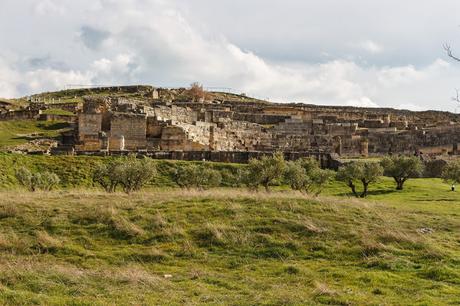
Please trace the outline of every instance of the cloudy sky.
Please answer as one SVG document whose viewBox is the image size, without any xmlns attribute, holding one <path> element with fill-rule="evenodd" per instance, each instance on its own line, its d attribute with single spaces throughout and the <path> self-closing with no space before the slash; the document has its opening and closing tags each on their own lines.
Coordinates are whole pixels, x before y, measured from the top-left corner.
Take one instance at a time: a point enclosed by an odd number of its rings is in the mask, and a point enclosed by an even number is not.
<svg viewBox="0 0 460 306">
<path fill-rule="evenodd" d="M 17 97 L 43 91 L 64 89 L 67 84 L 82 85 L 148 84 L 167 87 L 186 86 L 197 80 L 207 87 L 225 87 L 254 96 L 281 102 L 300 102 L 335 105 L 380 106 L 413 109 L 438 109 L 450 111 L 460 111 L 451 99 L 460 84 L 460 64 L 449 59 L 441 46 L 447 42 L 460 54 L 460 19 L 456 13 L 460 11 L 460 1 L 455 0 L 180 0 L 0 0 L 0 97 Z"/>
</svg>

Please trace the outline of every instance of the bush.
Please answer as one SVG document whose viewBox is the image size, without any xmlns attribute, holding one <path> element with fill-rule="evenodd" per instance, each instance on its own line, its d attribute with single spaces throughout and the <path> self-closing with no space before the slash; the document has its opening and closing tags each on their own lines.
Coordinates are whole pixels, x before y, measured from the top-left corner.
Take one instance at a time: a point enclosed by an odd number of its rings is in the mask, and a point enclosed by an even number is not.
<svg viewBox="0 0 460 306">
<path fill-rule="evenodd" d="M 444 160 L 440 159 L 435 159 L 431 160 L 425 161 L 425 164 L 424 177 L 429 178 L 442 178 L 443 173 L 444 169 L 448 163 Z"/>
<path fill-rule="evenodd" d="M 117 187 L 120 183 L 120 180 L 122 168 L 122 161 L 119 159 L 109 161 L 108 163 L 101 163 L 97 165 L 95 170 L 93 174 L 93 182 L 99 184 L 103 187 L 105 191 L 111 193 L 115 192 Z"/>
<path fill-rule="evenodd" d="M 269 186 L 274 182 L 282 178 L 286 167 L 286 163 L 283 154 L 278 152 L 272 155 L 274 156 L 264 156 L 260 159 L 250 159 L 247 170 L 245 176 L 244 181 L 247 186 L 253 189 L 257 189 L 261 184 L 268 193 L 270 190 Z"/>
<path fill-rule="evenodd" d="M 42 173 L 36 172 L 38 173 L 32 173 L 28 168 L 22 167 L 17 170 L 15 174 L 16 178 L 21 185 L 25 187 L 30 191 L 34 192 L 37 190 L 50 191 L 56 187 L 60 182 L 59 177 L 54 173 L 46 171 Z"/>
<path fill-rule="evenodd" d="M 128 194 L 132 192 L 141 190 L 149 181 L 153 179 L 156 173 L 156 168 L 152 160 L 148 158 L 141 159 L 137 159 L 135 155 L 131 155 L 122 159 L 122 163 L 119 170 L 120 174 L 119 184 L 123 187 L 124 192 Z"/>
<path fill-rule="evenodd" d="M 132 192 L 141 190 L 149 181 L 153 179 L 156 173 L 156 168 L 152 160 L 148 158 L 139 159 L 134 155 L 131 155 L 114 160 L 113 160 L 106 164 L 99 164 L 93 174 L 93 182 L 94 182 L 100 185 L 108 192 L 115 192 L 118 185 L 121 186 L 124 192 L 128 194 Z"/>
<path fill-rule="evenodd" d="M 325 170 L 321 169 L 319 164 L 317 160 L 313 158 L 309 158 L 307 159 L 301 159 L 294 162 L 288 162 L 285 173 L 285 180 L 290 186 L 294 190 L 302 191 L 307 193 L 315 191 L 316 194 L 319 194 L 324 186 L 330 181 L 333 176 L 333 171 L 329 170 Z"/>
<path fill-rule="evenodd" d="M 202 189 L 208 189 L 214 187 L 220 186 L 222 180 L 222 176 L 219 171 L 210 168 L 203 165 L 188 164 L 179 167 L 176 169 L 174 175 L 173 175 L 175 183 L 180 187 L 189 189 L 193 188 Z"/>
<path fill-rule="evenodd" d="M 452 185 L 460 183 L 460 161 L 456 160 L 456 161 L 449 162 L 445 167 L 443 173 L 442 172 L 442 177 L 445 183 L 452 184 Z"/>
</svg>

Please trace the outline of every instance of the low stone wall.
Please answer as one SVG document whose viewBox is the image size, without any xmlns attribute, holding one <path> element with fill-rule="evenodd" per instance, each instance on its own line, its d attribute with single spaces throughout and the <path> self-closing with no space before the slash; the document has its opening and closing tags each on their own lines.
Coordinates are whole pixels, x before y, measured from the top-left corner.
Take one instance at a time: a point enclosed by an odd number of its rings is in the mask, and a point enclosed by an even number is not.
<svg viewBox="0 0 460 306">
<path fill-rule="evenodd" d="M 15 111 L 10 111 L 2 113 L 0 113 L 0 121 L 19 120 L 29 120 L 36 119 L 39 115 L 39 110 L 19 110 Z"/>
<path fill-rule="evenodd" d="M 73 115 L 64 115 L 46 114 L 40 114 L 39 119 L 41 121 L 62 121 L 70 123 L 76 123 L 77 121 L 77 116 Z"/>
</svg>

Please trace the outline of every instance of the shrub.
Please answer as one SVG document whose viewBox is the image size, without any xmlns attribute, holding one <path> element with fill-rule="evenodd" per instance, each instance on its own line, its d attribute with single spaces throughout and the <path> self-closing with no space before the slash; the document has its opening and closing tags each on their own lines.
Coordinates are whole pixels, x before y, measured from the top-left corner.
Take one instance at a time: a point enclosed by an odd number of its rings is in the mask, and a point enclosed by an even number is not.
<svg viewBox="0 0 460 306">
<path fill-rule="evenodd" d="M 286 167 L 286 163 L 284 157 L 282 153 L 279 152 L 272 155 L 274 156 L 264 156 L 260 159 L 251 159 L 249 162 L 244 181 L 247 186 L 256 190 L 261 184 L 268 193 L 270 190 L 269 186 L 275 181 L 281 179 L 284 173 Z"/>
<path fill-rule="evenodd" d="M 45 191 L 50 191 L 56 187 L 60 182 L 59 177 L 54 173 L 46 171 L 42 173 L 36 172 L 38 173 L 32 173 L 28 168 L 22 167 L 17 170 L 15 174 L 17 179 L 20 184 L 28 189 L 28 190 L 33 192 L 39 189 Z"/>
<path fill-rule="evenodd" d="M 120 185 L 125 193 L 130 193 L 141 190 L 150 180 L 152 180 L 156 173 L 156 168 L 152 160 L 148 158 L 139 159 L 134 155 L 131 155 L 114 160 L 113 160 L 106 164 L 99 164 L 96 168 L 93 174 L 93 182 L 94 182 L 100 185 L 108 192 L 115 192 L 118 185 Z"/>
<path fill-rule="evenodd" d="M 108 163 L 101 163 L 97 165 L 92 178 L 94 182 L 102 186 L 106 192 L 112 193 L 116 191 L 116 189 L 120 182 L 121 173 L 122 169 L 122 163 L 120 159 L 110 160 Z"/>
<path fill-rule="evenodd" d="M 202 189 L 206 189 L 214 187 L 220 186 L 222 180 L 222 176 L 219 171 L 209 168 L 204 165 L 186 164 L 188 165 L 181 166 L 176 169 L 174 175 L 173 175 L 175 183 L 180 187 L 189 189 L 193 188 Z"/>
<path fill-rule="evenodd" d="M 50 191 L 54 189 L 60 182 L 60 180 L 58 176 L 54 173 L 49 172 L 45 172 L 41 174 L 37 173 L 39 176 L 38 180 L 39 182 L 38 186 L 41 190 L 46 191 Z"/>
<path fill-rule="evenodd" d="M 132 192 L 141 190 L 150 180 L 152 180 L 156 173 L 156 168 L 152 160 L 148 158 L 141 159 L 137 159 L 135 155 L 131 155 L 122 159 L 122 164 L 119 171 L 120 174 L 119 183 L 123 188 L 124 192 L 128 194 Z"/>
<path fill-rule="evenodd" d="M 456 161 L 449 162 L 444 169 L 443 173 L 442 174 L 443 181 L 449 184 L 456 184 L 460 183 L 460 161 L 456 160 Z"/>
<path fill-rule="evenodd" d="M 314 191 L 317 195 L 321 192 L 323 187 L 330 181 L 333 176 L 333 171 L 321 169 L 319 164 L 317 160 L 313 158 L 306 159 L 301 159 L 294 162 L 288 162 L 286 168 L 285 175 L 285 179 L 292 189 L 308 193 Z"/>
</svg>

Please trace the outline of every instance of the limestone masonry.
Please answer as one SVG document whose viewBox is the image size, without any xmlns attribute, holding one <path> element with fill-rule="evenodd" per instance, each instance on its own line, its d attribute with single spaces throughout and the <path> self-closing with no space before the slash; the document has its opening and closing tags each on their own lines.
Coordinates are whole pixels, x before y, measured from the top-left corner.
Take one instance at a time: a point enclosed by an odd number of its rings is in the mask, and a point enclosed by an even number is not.
<svg viewBox="0 0 460 306">
<path fill-rule="evenodd" d="M 456 154 L 460 140 L 460 127 L 458 115 L 445 112 L 414 112 L 390 109 L 318 106 L 302 104 L 290 104 L 272 103 L 248 98 L 243 95 L 234 95 L 221 93 L 211 93 L 208 97 L 197 99 L 188 97 L 185 89 L 172 90 L 149 87 L 142 87 L 139 94 L 113 95 L 99 96 L 95 95 L 85 96 L 82 109 L 78 113 L 77 127 L 74 134 L 73 149 L 76 153 L 145 152 L 265 152 L 283 151 L 287 154 L 317 153 L 336 154 L 343 156 L 367 156 L 397 153 L 434 155 L 445 154 Z M 127 87 L 120 90 L 128 91 Z"/>
</svg>

